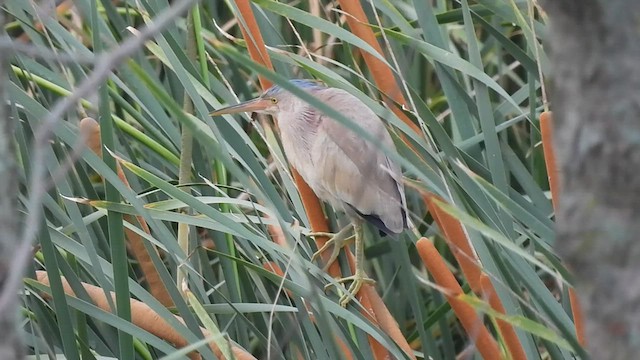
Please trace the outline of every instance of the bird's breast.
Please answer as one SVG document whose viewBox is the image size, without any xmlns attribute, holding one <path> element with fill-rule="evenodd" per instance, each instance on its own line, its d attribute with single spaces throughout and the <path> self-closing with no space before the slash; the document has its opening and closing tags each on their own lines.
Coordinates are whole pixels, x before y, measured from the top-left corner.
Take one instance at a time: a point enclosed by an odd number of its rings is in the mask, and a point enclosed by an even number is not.
<svg viewBox="0 0 640 360">
<path fill-rule="evenodd" d="M 319 176 L 319 172 L 318 167 L 324 165 L 319 163 L 324 158 L 323 154 L 315 153 L 323 151 L 322 145 L 317 147 L 318 143 L 322 143 L 322 134 L 317 133 L 317 127 L 308 126 L 303 122 L 286 121 L 290 118 L 285 117 L 280 119 L 280 134 L 281 140 L 285 154 L 289 162 L 298 172 L 305 181 L 319 198 L 330 203 L 335 206 L 339 204 L 330 191 L 323 186 L 322 180 Z"/>
</svg>

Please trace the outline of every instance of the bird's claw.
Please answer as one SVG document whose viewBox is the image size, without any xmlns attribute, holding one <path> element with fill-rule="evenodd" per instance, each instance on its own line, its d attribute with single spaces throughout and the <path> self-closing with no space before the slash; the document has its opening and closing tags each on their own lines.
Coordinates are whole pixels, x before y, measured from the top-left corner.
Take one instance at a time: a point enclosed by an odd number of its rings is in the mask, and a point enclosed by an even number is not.
<svg viewBox="0 0 640 360">
<path fill-rule="evenodd" d="M 313 262 L 323 254 L 329 247 L 333 247 L 331 254 L 327 261 L 323 267 L 323 271 L 327 271 L 329 267 L 333 264 L 339 255 L 341 249 L 353 240 L 354 236 L 345 237 L 344 233 L 340 232 L 336 234 L 321 232 L 317 232 L 313 233 L 310 233 L 309 236 L 318 237 L 329 237 L 329 240 L 326 241 L 321 248 L 312 255 L 311 260 Z"/>
<path fill-rule="evenodd" d="M 376 280 L 369 278 L 362 272 L 356 271 L 356 275 L 345 277 L 346 278 L 337 279 L 335 283 L 332 283 L 325 286 L 325 291 L 332 286 L 343 283 L 347 282 L 351 282 L 351 284 L 343 295 L 339 298 L 339 303 L 342 307 L 346 307 L 349 303 L 359 292 L 363 285 L 374 285 Z"/>
<path fill-rule="evenodd" d="M 358 223 L 353 223 L 354 234 L 347 237 L 350 227 L 345 227 L 335 235 L 324 233 L 313 233 L 309 236 L 323 236 L 331 238 L 311 257 L 312 261 L 321 255 L 328 247 L 333 246 L 332 253 L 324 267 L 324 272 L 336 260 L 342 247 L 346 246 L 350 241 L 355 240 L 356 247 L 355 271 L 354 275 L 339 279 L 325 287 L 325 291 L 332 286 L 348 282 L 352 282 L 345 293 L 340 296 L 339 303 L 342 307 L 346 307 L 349 303 L 359 292 L 363 285 L 367 284 L 371 285 L 375 284 L 375 281 L 367 277 L 363 267 L 364 255 L 362 244 L 362 226 Z"/>
</svg>

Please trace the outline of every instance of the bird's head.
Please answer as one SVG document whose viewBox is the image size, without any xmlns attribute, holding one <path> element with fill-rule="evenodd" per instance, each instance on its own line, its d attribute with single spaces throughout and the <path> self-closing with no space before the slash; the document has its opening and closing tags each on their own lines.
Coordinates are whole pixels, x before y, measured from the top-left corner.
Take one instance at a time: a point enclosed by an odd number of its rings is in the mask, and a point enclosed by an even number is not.
<svg viewBox="0 0 640 360">
<path fill-rule="evenodd" d="M 277 85 L 274 85 L 257 98 L 235 105 L 229 106 L 210 113 L 211 116 L 215 116 L 243 112 L 252 112 L 264 114 L 275 115 L 283 111 L 289 111 L 300 101 L 296 96 Z M 304 90 L 311 90 L 325 88 L 323 84 L 314 80 L 296 79 L 288 81 L 292 84 Z"/>
</svg>

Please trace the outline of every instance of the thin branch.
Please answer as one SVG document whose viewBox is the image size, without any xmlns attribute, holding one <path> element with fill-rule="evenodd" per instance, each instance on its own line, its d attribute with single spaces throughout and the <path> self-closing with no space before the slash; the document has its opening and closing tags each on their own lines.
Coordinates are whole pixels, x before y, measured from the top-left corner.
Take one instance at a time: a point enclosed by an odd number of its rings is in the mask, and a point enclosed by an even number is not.
<svg viewBox="0 0 640 360">
<path fill-rule="evenodd" d="M 193 135 L 190 129 L 186 126 L 181 126 L 181 146 L 178 184 L 182 185 L 190 182 L 193 146 Z M 187 18 L 187 42 L 187 57 L 191 60 L 196 60 L 197 56 L 196 43 L 194 29 L 194 11 L 191 9 Z M 185 254 L 190 253 L 188 237 L 189 237 L 189 225 L 181 221 L 178 225 L 178 244 Z M 181 291 L 183 297 L 187 298 L 188 284 L 188 273 L 184 267 L 179 267 L 177 273 L 177 286 Z M 194 107 L 192 100 L 185 89 L 183 104 L 183 111 L 186 113 L 193 113 Z M 181 189 L 187 193 L 191 193 L 190 187 L 185 186 Z M 184 208 L 178 211 L 189 214 L 189 208 Z"/>
</svg>

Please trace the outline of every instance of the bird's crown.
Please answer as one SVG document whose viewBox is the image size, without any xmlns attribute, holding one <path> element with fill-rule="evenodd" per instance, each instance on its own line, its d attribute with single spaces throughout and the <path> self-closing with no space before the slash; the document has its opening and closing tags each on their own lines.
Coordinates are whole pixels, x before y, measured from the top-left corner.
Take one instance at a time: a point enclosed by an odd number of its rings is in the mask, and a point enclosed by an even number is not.
<svg viewBox="0 0 640 360">
<path fill-rule="evenodd" d="M 316 89 L 327 88 L 321 81 L 309 79 L 292 79 L 294 80 L 289 80 L 289 84 L 290 83 L 302 89 Z M 274 96 L 286 90 L 277 85 L 274 85 L 266 91 L 263 96 Z"/>
</svg>

